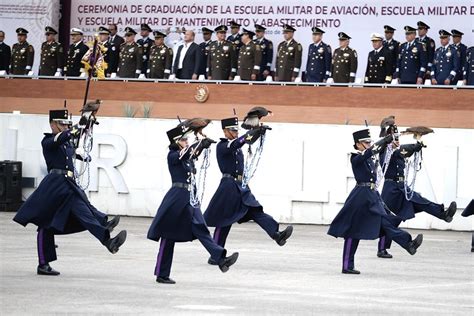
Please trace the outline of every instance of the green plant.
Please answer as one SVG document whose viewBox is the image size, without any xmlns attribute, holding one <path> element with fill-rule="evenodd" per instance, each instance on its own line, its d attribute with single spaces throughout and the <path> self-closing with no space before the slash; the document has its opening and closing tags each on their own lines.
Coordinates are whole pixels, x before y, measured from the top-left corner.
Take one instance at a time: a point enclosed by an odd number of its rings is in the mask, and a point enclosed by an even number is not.
<svg viewBox="0 0 474 316">
<path fill-rule="evenodd" d="M 152 109 L 152 106 L 148 104 L 144 104 L 143 107 L 143 117 L 146 118 L 150 118 Z"/>
<path fill-rule="evenodd" d="M 131 118 L 135 117 L 135 116 L 137 112 L 137 108 L 136 110 L 133 106 L 129 104 L 125 104 L 124 107 L 124 116 L 127 117 Z"/>
</svg>

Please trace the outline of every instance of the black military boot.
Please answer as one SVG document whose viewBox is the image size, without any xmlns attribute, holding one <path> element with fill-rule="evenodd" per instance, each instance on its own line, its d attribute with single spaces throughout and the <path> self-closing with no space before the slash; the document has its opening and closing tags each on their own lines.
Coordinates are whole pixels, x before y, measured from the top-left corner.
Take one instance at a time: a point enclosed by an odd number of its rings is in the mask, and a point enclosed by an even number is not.
<svg viewBox="0 0 474 316">
<path fill-rule="evenodd" d="M 407 250 L 411 255 L 413 255 L 417 252 L 417 248 L 422 244 L 423 238 L 423 234 L 418 234 L 416 238 L 410 242 L 408 247 Z"/>
<path fill-rule="evenodd" d="M 342 272 L 344 274 L 360 274 L 360 271 L 353 269 L 343 269 Z"/>
<path fill-rule="evenodd" d="M 115 216 L 114 218 L 106 223 L 106 227 L 109 231 L 110 234 L 119 223 L 120 221 L 120 216 Z"/>
<path fill-rule="evenodd" d="M 452 222 L 454 214 L 455 214 L 457 209 L 457 205 L 455 201 L 453 201 L 445 212 L 445 216 L 444 220 L 449 223 Z"/>
<path fill-rule="evenodd" d="M 382 258 L 387 258 L 385 259 L 393 258 L 393 256 L 389 253 L 388 252 L 388 251 L 384 249 L 385 250 L 379 250 L 377 254 L 377 257 Z"/>
<path fill-rule="evenodd" d="M 219 265 L 220 270 L 224 273 L 228 271 L 230 266 L 232 266 L 237 261 L 239 254 L 238 252 L 234 252 L 231 256 L 225 257 L 223 257 L 220 261 L 218 265 Z"/>
<path fill-rule="evenodd" d="M 47 264 L 38 265 L 37 270 L 37 274 L 40 275 L 44 275 L 55 276 L 60 275 L 60 272 L 55 270 L 47 263 Z"/>
<path fill-rule="evenodd" d="M 210 257 L 209 256 L 208 263 L 210 265 L 218 265 L 218 262 L 217 262 L 213 259 Z"/>
<path fill-rule="evenodd" d="M 273 238 L 276 242 L 278 245 L 282 246 L 286 244 L 287 239 L 289 239 L 292 234 L 293 230 L 293 226 L 290 225 L 284 230 L 280 232 L 276 232 Z"/>
<path fill-rule="evenodd" d="M 113 238 L 111 238 L 104 243 L 104 246 L 113 254 L 115 254 L 117 251 L 118 253 L 119 247 L 125 242 L 127 235 L 127 231 L 125 230 L 123 230 Z"/>
<path fill-rule="evenodd" d="M 177 282 L 172 279 L 168 277 L 159 277 L 159 275 L 156 279 L 156 282 L 166 284 L 177 284 L 175 283 Z"/>
</svg>

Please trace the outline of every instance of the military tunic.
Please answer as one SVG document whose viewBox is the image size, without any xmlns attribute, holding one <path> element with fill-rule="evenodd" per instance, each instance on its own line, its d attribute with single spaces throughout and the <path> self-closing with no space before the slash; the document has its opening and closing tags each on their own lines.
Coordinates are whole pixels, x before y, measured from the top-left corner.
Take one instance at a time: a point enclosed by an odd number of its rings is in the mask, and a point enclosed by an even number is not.
<svg viewBox="0 0 474 316">
<path fill-rule="evenodd" d="M 445 47 L 440 47 L 436 50 L 432 68 L 432 79 L 435 79 L 438 85 L 445 85 L 444 81 L 449 78 L 450 84 L 454 84 L 458 71 L 460 71 L 460 58 L 459 53 L 453 45 L 448 45 Z"/>
<path fill-rule="evenodd" d="M 281 42 L 278 46 L 276 61 L 276 65 L 275 76 L 279 81 L 291 81 L 292 78 L 298 77 L 300 71 L 302 60 L 302 46 L 292 38 L 289 42 L 285 41 Z"/>
<path fill-rule="evenodd" d="M 81 68 L 83 68 L 82 61 L 83 56 L 89 51 L 89 47 L 81 41 L 75 44 L 71 44 L 68 50 L 66 64 L 64 68 L 66 76 L 76 77 L 81 75 Z"/>
<path fill-rule="evenodd" d="M 137 44 L 141 46 L 143 51 L 143 55 L 142 56 L 143 60 L 142 64 L 141 73 L 145 74 L 147 72 L 150 55 L 151 48 L 154 44 L 154 41 L 148 37 L 145 39 L 138 39 Z"/>
<path fill-rule="evenodd" d="M 208 57 L 207 68 L 207 73 L 209 78 L 210 76 L 212 80 L 227 80 L 231 77 L 235 76 L 237 69 L 237 56 L 233 46 L 231 42 L 227 41 L 215 41 L 210 44 Z"/>
<path fill-rule="evenodd" d="M 62 45 L 58 42 L 54 41 L 52 42 L 43 42 L 41 49 L 41 58 L 39 72 L 39 76 L 54 76 L 56 72 L 62 72 L 64 65 L 64 54 Z"/>
<path fill-rule="evenodd" d="M 333 79 L 335 83 L 351 83 L 355 81 L 356 71 L 357 73 L 358 62 L 357 55 L 356 51 L 349 47 L 343 48 L 338 47 L 334 52 L 331 69 L 331 74 Z"/>
<path fill-rule="evenodd" d="M 149 65 L 147 71 L 147 77 L 149 78 L 164 79 L 168 79 L 171 72 L 171 69 L 173 57 L 173 50 L 165 45 L 158 46 L 154 44 L 150 49 L 149 61 Z"/>
<path fill-rule="evenodd" d="M 457 43 L 459 44 L 453 44 L 454 48 L 457 50 L 459 57 L 460 65 L 459 63 L 459 68 L 457 71 L 457 72 L 456 76 L 454 80 L 454 84 L 455 84 L 460 80 L 462 80 L 463 76 L 463 69 L 464 63 L 466 59 L 467 47 L 466 45 L 462 43 Z"/>
<path fill-rule="evenodd" d="M 432 68 L 434 59 L 435 47 L 435 43 L 433 39 L 427 36 L 422 37 L 424 38 L 416 37 L 416 41 L 422 44 L 423 44 L 425 49 L 422 51 L 426 54 L 427 68 L 426 66 L 427 72 L 427 73 L 432 71 Z"/>
<path fill-rule="evenodd" d="M 1 44 L 0 42 L 0 71 L 5 71 L 7 74 L 9 71 L 9 69 L 11 57 L 11 47 L 6 44 L 2 42 Z"/>
<path fill-rule="evenodd" d="M 262 39 L 256 39 L 255 38 L 254 43 L 260 45 L 261 50 L 262 54 L 261 62 L 260 66 L 260 70 L 257 76 L 257 81 L 261 81 L 265 80 L 263 73 L 264 71 L 268 71 L 270 73 L 273 60 L 273 42 L 265 38 L 260 38 Z"/>
<path fill-rule="evenodd" d="M 250 42 L 242 46 L 240 50 L 238 62 L 238 74 L 241 78 L 241 80 L 252 80 L 250 75 L 254 74 L 257 75 L 260 71 L 260 67 L 262 55 L 261 49 L 259 45 L 251 41 Z"/>
<path fill-rule="evenodd" d="M 399 52 L 400 44 L 399 42 L 393 39 L 389 40 L 391 41 L 384 40 L 383 43 L 384 47 L 388 49 L 390 53 L 391 62 L 392 68 L 391 73 L 391 77 L 394 74 L 397 66 L 397 60 Z"/>
<path fill-rule="evenodd" d="M 201 50 L 201 58 L 199 75 L 204 75 L 207 79 L 207 70 L 206 72 L 208 58 L 210 45 L 212 42 L 210 39 L 209 41 L 200 43 L 199 46 Z"/>
<path fill-rule="evenodd" d="M 242 35 L 238 33 L 235 35 L 229 35 L 227 39 L 227 41 L 231 42 L 237 57 L 239 54 L 240 49 L 243 44 L 241 39 Z"/>
<path fill-rule="evenodd" d="M 309 45 L 308 51 L 308 55 L 306 69 L 306 82 L 322 82 L 330 77 L 331 71 L 332 51 L 331 46 L 321 41 L 318 43 L 313 43 Z"/>
<path fill-rule="evenodd" d="M 416 84 L 418 77 L 423 79 L 427 68 L 426 49 L 424 45 L 416 41 L 410 43 L 406 42 L 401 45 L 400 48 L 399 56 L 397 60 L 397 66 L 396 71 L 394 75 L 395 79 L 400 79 L 401 84 Z"/>
<path fill-rule="evenodd" d="M 466 57 L 463 68 L 463 77 L 465 81 L 466 79 L 466 85 L 474 85 L 474 45 L 467 50 Z"/>
<path fill-rule="evenodd" d="M 34 49 L 32 45 L 25 41 L 26 42 L 20 43 L 15 43 L 12 48 L 10 68 L 10 73 L 14 75 L 27 75 L 32 69 L 33 64 L 34 60 Z"/>
<path fill-rule="evenodd" d="M 142 64 L 143 58 L 142 60 L 143 51 L 142 47 L 135 42 L 129 44 L 125 43 L 121 44 L 120 49 L 119 65 L 117 71 L 117 75 L 121 78 L 137 78 L 141 74 Z"/>
<path fill-rule="evenodd" d="M 391 63 L 392 59 L 391 53 L 386 47 L 382 46 L 378 51 L 373 50 L 369 53 L 368 58 L 367 66 L 365 74 L 365 83 L 391 83 L 392 79 L 392 72 L 393 68 Z"/>
</svg>

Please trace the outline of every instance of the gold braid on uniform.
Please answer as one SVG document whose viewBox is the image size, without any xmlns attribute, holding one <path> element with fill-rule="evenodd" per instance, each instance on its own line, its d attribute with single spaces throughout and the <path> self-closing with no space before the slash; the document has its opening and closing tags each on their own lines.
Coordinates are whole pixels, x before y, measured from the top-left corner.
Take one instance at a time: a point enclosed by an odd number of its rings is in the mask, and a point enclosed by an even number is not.
<svg viewBox="0 0 474 316">
<path fill-rule="evenodd" d="M 104 44 L 98 41 L 97 44 L 96 59 L 92 76 L 101 79 L 105 79 L 105 71 L 108 67 L 108 65 L 104 59 L 104 54 L 108 51 Z M 82 58 L 81 62 L 84 66 L 82 71 L 87 74 L 91 68 L 90 61 L 90 57 L 92 53 L 93 49 L 93 42 L 86 43 L 89 47 L 88 51 Z"/>
</svg>

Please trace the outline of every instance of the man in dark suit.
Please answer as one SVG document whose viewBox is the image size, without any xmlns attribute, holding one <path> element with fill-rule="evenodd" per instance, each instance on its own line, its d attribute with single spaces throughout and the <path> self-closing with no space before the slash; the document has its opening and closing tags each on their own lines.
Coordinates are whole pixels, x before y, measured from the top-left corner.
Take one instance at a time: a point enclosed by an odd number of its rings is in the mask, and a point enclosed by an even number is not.
<svg viewBox="0 0 474 316">
<path fill-rule="evenodd" d="M 10 46 L 9 46 L 3 42 L 5 38 L 5 34 L 4 31 L 0 31 L 0 72 L 5 71 L 3 72 L 8 73 L 10 63 L 11 55 L 11 50 Z"/>
<path fill-rule="evenodd" d="M 120 46 L 124 41 L 123 37 L 119 36 L 117 33 L 117 24 L 110 24 L 109 26 L 110 36 L 108 42 L 108 46 L 107 44 L 108 50 L 107 54 L 108 56 L 108 67 L 106 71 L 106 77 L 110 77 L 112 73 L 117 73 L 118 64 L 119 60 Z"/>
<path fill-rule="evenodd" d="M 197 80 L 200 69 L 201 55 L 201 49 L 198 44 L 194 43 L 195 33 L 189 30 L 185 32 L 184 43 L 178 47 L 177 54 L 174 63 L 173 68 L 173 72 L 178 79 L 188 79 Z"/>
<path fill-rule="evenodd" d="M 65 75 L 71 77 L 76 77 L 80 76 L 81 72 L 81 68 L 83 68 L 82 63 L 82 57 L 88 52 L 89 48 L 83 41 L 83 31 L 77 28 L 72 28 L 70 33 L 72 38 L 73 44 L 70 45 L 68 50 L 66 64 L 64 68 Z"/>
</svg>

